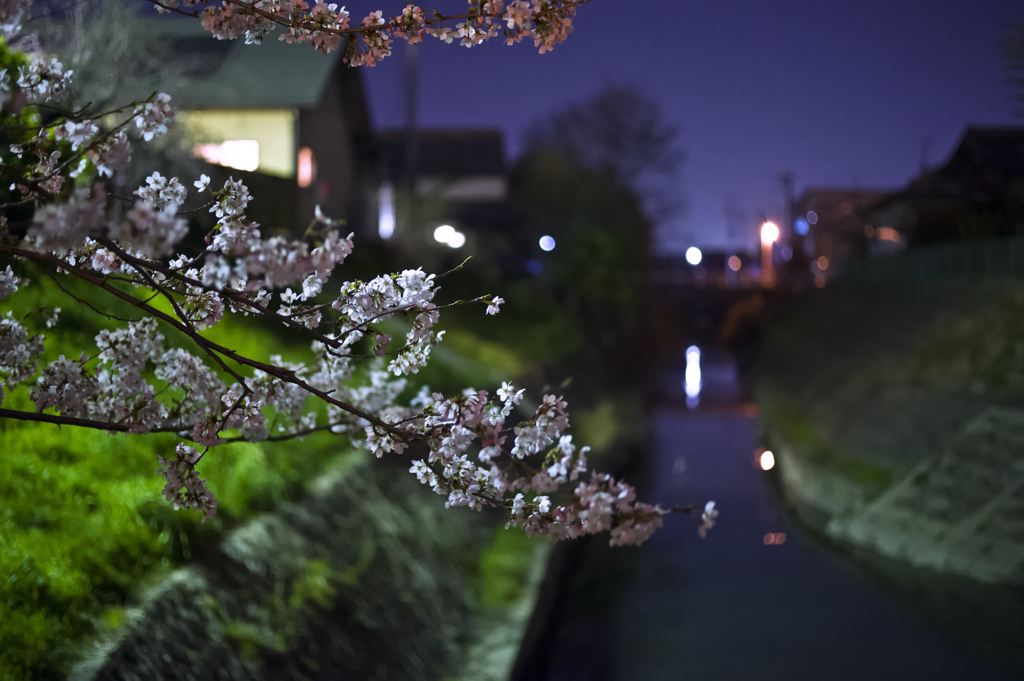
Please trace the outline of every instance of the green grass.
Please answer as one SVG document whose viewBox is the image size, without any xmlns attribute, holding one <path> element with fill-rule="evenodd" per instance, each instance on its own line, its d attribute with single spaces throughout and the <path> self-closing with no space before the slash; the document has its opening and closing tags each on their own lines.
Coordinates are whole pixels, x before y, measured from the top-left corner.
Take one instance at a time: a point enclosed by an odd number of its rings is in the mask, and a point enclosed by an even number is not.
<svg viewBox="0 0 1024 681">
<path fill-rule="evenodd" d="M 762 418 L 768 430 L 791 446 L 797 455 L 851 481 L 879 492 L 892 483 L 892 471 L 885 467 L 843 454 L 823 439 L 818 429 L 801 415 L 794 405 L 777 402 L 767 403 L 762 399 Z"/>
<path fill-rule="evenodd" d="M 106 613 L 117 613 L 139 583 L 191 558 L 199 544 L 216 540 L 224 529 L 299 494 L 307 482 L 340 456 L 352 454 L 345 441 L 325 433 L 302 440 L 270 444 L 235 443 L 211 450 L 197 468 L 219 500 L 218 516 L 203 526 L 197 513 L 175 510 L 160 494 L 164 481 L 157 474 L 157 455 L 170 456 L 178 439 L 171 435 L 133 436 L 4 419 L 0 424 L 0 535 L 4 538 L 0 555 L 0 606 L 0 679 L 16 679 L 59 676 L 74 656 L 75 641 L 112 623 Z M 62 312 L 59 324 L 47 332 L 45 360 L 94 348 L 93 336 L 109 322 L 66 295 L 51 278 L 32 272 L 32 283 L 3 304 L 18 317 L 38 322 L 42 311 L 60 305 Z M 297 360 L 304 347 L 285 344 L 248 319 L 225 321 L 206 336 L 259 359 L 275 352 Z M 138 316 L 128 305 L 102 294 L 91 297 L 108 313 L 134 318 Z M 4 407 L 34 412 L 25 387 L 5 395 Z M 69 277 L 60 277 L 60 283 L 81 298 L 89 294 L 85 286 Z M 164 327 L 170 346 L 187 343 Z"/>
<path fill-rule="evenodd" d="M 481 553 L 479 567 L 479 599 L 481 607 L 506 607 L 515 604 L 522 596 L 527 584 L 537 542 L 548 541 L 543 538 L 529 538 L 521 531 L 507 531 L 500 529 L 496 534 L 492 543 Z"/>
</svg>

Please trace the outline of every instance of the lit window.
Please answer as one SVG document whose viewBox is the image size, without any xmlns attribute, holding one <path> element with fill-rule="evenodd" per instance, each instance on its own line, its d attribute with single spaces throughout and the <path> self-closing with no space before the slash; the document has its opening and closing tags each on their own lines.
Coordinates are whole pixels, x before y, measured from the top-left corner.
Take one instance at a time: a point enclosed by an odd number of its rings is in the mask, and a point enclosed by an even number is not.
<svg viewBox="0 0 1024 681">
<path fill-rule="evenodd" d="M 305 188 L 310 186 L 315 179 L 316 173 L 316 167 L 312 149 L 309 147 L 303 147 L 298 151 L 297 162 L 297 182 L 299 187 Z"/>
<path fill-rule="evenodd" d="M 259 143 L 255 140 L 230 140 L 215 144 L 204 144 L 196 145 L 193 149 L 193 154 L 213 164 L 249 171 L 255 171 L 259 166 Z"/>
</svg>

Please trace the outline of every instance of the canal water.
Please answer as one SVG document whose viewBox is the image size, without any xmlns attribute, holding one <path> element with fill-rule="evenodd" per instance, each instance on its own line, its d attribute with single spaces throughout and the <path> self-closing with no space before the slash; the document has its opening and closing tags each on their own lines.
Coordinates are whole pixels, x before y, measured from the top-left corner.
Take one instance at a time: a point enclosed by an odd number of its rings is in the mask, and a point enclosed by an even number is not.
<svg viewBox="0 0 1024 681">
<path fill-rule="evenodd" d="M 744 401 L 730 356 L 692 348 L 676 371 L 667 376 L 665 403 L 652 417 L 654 451 L 645 497 L 666 506 L 714 500 L 720 511 L 717 524 L 702 541 L 690 516 L 669 516 L 664 528 L 639 549 L 608 549 L 603 542 L 592 542 L 568 591 L 567 604 L 552 625 L 553 648 L 546 677 L 550 681 L 640 681 L 726 679 L 848 680 L 879 679 L 1010 679 L 1022 678 L 983 652 L 960 631 L 944 626 L 868 578 L 854 564 L 827 548 L 788 517 L 767 473 L 760 464 L 756 406 Z"/>
</svg>

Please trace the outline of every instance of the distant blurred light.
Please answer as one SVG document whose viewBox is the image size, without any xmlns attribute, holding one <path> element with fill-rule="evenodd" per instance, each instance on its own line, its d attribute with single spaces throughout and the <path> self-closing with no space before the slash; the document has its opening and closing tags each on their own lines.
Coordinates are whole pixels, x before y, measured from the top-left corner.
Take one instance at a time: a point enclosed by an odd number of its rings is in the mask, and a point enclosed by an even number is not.
<svg viewBox="0 0 1024 681">
<path fill-rule="evenodd" d="M 787 535 L 784 533 L 775 533 L 775 545 L 781 545 L 785 543 L 787 539 Z"/>
<path fill-rule="evenodd" d="M 821 256 L 816 260 L 819 270 L 824 271 L 828 269 L 829 265 L 829 259 L 825 256 Z"/>
<path fill-rule="evenodd" d="M 787 538 L 786 533 L 766 533 L 763 538 L 763 543 L 766 545 L 781 545 L 785 543 Z"/>
<path fill-rule="evenodd" d="M 556 243 L 554 238 L 548 235 L 545 235 L 540 238 L 539 243 L 540 248 L 544 251 L 548 252 L 552 251 L 555 247 Z"/>
<path fill-rule="evenodd" d="M 878 239 L 895 243 L 899 243 L 900 239 L 899 231 L 891 227 L 879 227 L 876 231 L 876 235 Z"/>
<path fill-rule="evenodd" d="M 728 268 L 734 272 L 738 272 L 742 265 L 741 259 L 735 255 L 731 255 L 728 260 Z"/>
<path fill-rule="evenodd" d="M 818 216 L 816 212 L 812 210 L 807 213 L 806 216 L 807 220 L 810 225 L 815 225 L 818 221 Z"/>
<path fill-rule="evenodd" d="M 299 187 L 304 188 L 309 187 L 315 178 L 315 163 L 312 149 L 309 147 L 301 147 L 297 156 L 297 183 Z"/>
<path fill-rule="evenodd" d="M 218 144 L 204 144 L 196 145 L 193 149 L 193 154 L 213 164 L 249 171 L 255 171 L 259 166 L 259 143 L 255 140 L 229 140 Z"/>
<path fill-rule="evenodd" d="M 687 472 L 688 466 L 686 458 L 682 456 L 678 456 L 673 462 L 672 471 L 673 469 L 673 475 L 677 477 L 683 477 Z"/>
<path fill-rule="evenodd" d="M 780 253 L 780 256 L 783 261 L 787 262 L 791 260 L 793 256 L 793 251 L 791 247 L 787 244 L 782 246 Z"/>
<path fill-rule="evenodd" d="M 761 228 L 761 238 L 762 244 L 767 245 L 774 243 L 779 237 L 779 228 L 774 222 L 766 221 Z"/>
<path fill-rule="evenodd" d="M 807 235 L 809 232 L 809 228 L 810 224 L 807 218 L 803 217 L 798 217 L 794 222 L 794 232 L 799 235 Z"/>
<path fill-rule="evenodd" d="M 685 255 L 686 261 L 691 265 L 696 266 L 702 261 L 702 253 L 699 248 L 692 246 L 686 250 Z"/>
<path fill-rule="evenodd" d="M 689 346 L 686 351 L 685 355 L 687 363 L 694 362 L 699 362 L 701 352 L 697 346 Z"/>
<path fill-rule="evenodd" d="M 826 285 L 826 276 L 822 273 L 818 273 L 820 274 L 815 275 L 814 280 L 815 286 L 820 289 Z"/>
<path fill-rule="evenodd" d="M 538 259 L 532 259 L 527 262 L 526 266 L 529 273 L 536 276 L 541 274 L 543 271 L 543 265 Z"/>
<path fill-rule="evenodd" d="M 393 236 L 395 229 L 395 222 L 394 189 L 390 184 L 386 183 L 381 185 L 378 193 L 379 209 L 378 234 L 383 239 L 389 239 Z"/>
<path fill-rule="evenodd" d="M 450 248 L 460 248 L 465 244 L 466 240 L 466 236 L 461 232 L 455 231 L 453 235 L 448 239 L 447 244 Z"/>
<path fill-rule="evenodd" d="M 456 230 L 451 225 L 442 225 L 436 228 L 433 235 L 435 240 L 440 243 L 448 244 L 452 237 L 456 234 Z"/>
<path fill-rule="evenodd" d="M 775 533 L 766 533 L 763 538 L 763 543 L 766 545 L 771 545 L 775 544 Z"/>
<path fill-rule="evenodd" d="M 865 236 L 869 238 L 873 238 L 875 233 L 875 228 L 871 225 L 865 225 L 864 230 Z"/>
<path fill-rule="evenodd" d="M 775 464 L 775 459 L 772 451 L 766 450 L 761 454 L 760 459 L 760 464 L 762 469 L 766 471 L 772 469 Z"/>
</svg>

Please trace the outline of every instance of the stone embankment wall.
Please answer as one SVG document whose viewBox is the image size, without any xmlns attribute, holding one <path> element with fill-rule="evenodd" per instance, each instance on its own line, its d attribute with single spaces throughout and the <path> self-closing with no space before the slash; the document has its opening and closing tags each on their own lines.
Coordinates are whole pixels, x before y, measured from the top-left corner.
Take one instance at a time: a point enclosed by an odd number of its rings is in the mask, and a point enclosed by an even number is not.
<svg viewBox="0 0 1024 681">
<path fill-rule="evenodd" d="M 831 537 L 922 567 L 991 584 L 1024 585 L 1024 285 L 973 286 L 839 284 L 792 303 L 766 325 L 766 334 L 750 379 L 761 410 L 765 438 L 777 455 L 783 489 L 799 513 Z"/>
<path fill-rule="evenodd" d="M 528 620 L 541 575 L 532 575 L 518 602 L 498 613 L 484 613 L 476 601 L 479 557 L 495 535 L 496 518 L 463 509 L 445 510 L 442 499 L 417 483 L 402 466 L 373 461 L 350 470 L 339 469 L 318 480 L 306 497 L 234 530 L 218 547 L 208 547 L 200 558 L 149 590 L 142 602 L 126 614 L 117 634 L 97 644 L 70 677 L 83 680 L 294 679 L 409 679 L 470 678 L 472 668 L 510 669 Z M 486 644 L 496 625 L 501 629 L 504 647 Z M 547 544 L 540 544 L 535 562 L 542 566 L 547 554 Z"/>
</svg>

